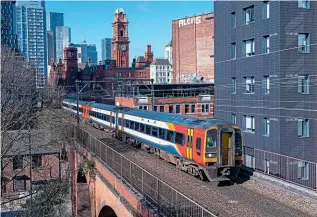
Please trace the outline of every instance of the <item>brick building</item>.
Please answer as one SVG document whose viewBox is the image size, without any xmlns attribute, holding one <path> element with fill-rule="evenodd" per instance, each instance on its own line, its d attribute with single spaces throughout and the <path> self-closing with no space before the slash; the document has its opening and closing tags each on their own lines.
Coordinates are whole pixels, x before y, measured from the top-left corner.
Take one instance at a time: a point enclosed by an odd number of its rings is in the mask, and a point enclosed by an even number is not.
<svg viewBox="0 0 317 217">
<path fill-rule="evenodd" d="M 154 104 L 153 110 L 159 112 L 164 112 L 180 114 L 201 117 L 214 118 L 214 93 L 213 84 L 203 83 L 205 84 L 157 84 L 153 85 L 153 90 L 154 94 L 153 98 L 154 100 L 153 106 Z M 152 110 L 152 100 L 151 85 L 133 85 L 131 89 L 125 92 L 126 94 L 119 95 L 115 99 L 116 105 L 139 109 Z"/>
<path fill-rule="evenodd" d="M 174 20 L 172 22 L 172 29 L 173 69 L 174 74 L 173 79 L 174 83 L 184 83 L 192 81 L 196 77 L 200 78 L 203 77 L 203 81 L 209 82 L 213 82 L 214 76 L 214 57 L 213 59 L 214 51 L 214 17 L 213 13 L 206 13 L 208 14 L 197 15 L 190 17 Z"/>
<path fill-rule="evenodd" d="M 12 198 L 22 197 L 29 194 L 32 186 L 32 191 L 36 191 L 40 185 L 60 179 L 64 179 L 68 177 L 68 165 L 66 153 L 65 149 L 60 149 L 58 145 L 51 143 L 51 136 L 44 132 L 31 130 L 31 132 L 23 131 L 13 131 L 6 133 L 2 141 L 2 148 L 7 151 L 2 159 L 3 170 L 2 171 L 2 180 L 1 198 L 3 202 Z M 11 202 L 2 207 L 4 209 L 14 206 L 18 206 L 22 203 L 24 203 L 26 198 L 25 197 L 21 200 Z"/>
</svg>

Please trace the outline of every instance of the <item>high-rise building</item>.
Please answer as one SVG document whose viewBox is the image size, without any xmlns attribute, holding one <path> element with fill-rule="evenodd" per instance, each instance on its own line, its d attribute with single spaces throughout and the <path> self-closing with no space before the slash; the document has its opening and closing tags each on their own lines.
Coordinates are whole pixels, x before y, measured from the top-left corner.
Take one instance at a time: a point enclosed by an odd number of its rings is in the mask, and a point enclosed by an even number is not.
<svg viewBox="0 0 317 217">
<path fill-rule="evenodd" d="M 53 44 L 54 42 L 54 47 L 53 54 L 54 52 L 54 58 L 56 58 L 56 27 L 59 26 L 64 26 L 64 15 L 63 13 L 51 12 L 50 11 L 49 18 L 49 30 L 52 31 L 53 31 L 54 39 Z M 49 54 L 50 53 L 53 51 L 48 50 Z M 58 59 L 55 59 L 55 61 L 58 61 Z"/>
<path fill-rule="evenodd" d="M 73 45 L 77 48 L 78 52 L 77 54 L 78 62 L 78 63 L 82 63 L 85 64 L 88 60 L 87 48 L 87 44 L 85 43 L 81 44 L 75 44 Z"/>
<path fill-rule="evenodd" d="M 71 40 L 71 30 L 69 27 L 65 26 L 56 26 L 56 33 L 55 31 L 56 39 L 56 56 L 55 58 L 57 62 L 59 59 L 63 59 L 64 49 L 66 47 L 70 44 Z"/>
<path fill-rule="evenodd" d="M 48 77 L 47 72 L 47 60 L 46 37 L 46 17 L 45 2 L 43 1 L 18 1 L 16 4 L 17 31 L 19 48 L 26 59 L 36 71 L 37 75 L 37 87 L 43 87 L 46 82 Z"/>
<path fill-rule="evenodd" d="M 317 44 L 317 1 L 306 0 L 292 1 L 214 1 L 215 13 L 215 118 L 231 121 L 242 128 L 244 137 L 245 164 L 249 167 L 261 170 L 284 179 L 312 187 L 309 183 L 315 183 L 316 177 L 315 166 L 307 161 L 317 162 L 317 132 L 317 91 L 315 83 L 317 78 L 317 46 L 313 46 Z"/>
<path fill-rule="evenodd" d="M 112 58 L 112 39 L 110 38 L 106 38 L 101 40 L 101 55 L 102 61 L 106 60 L 107 59 L 111 60 Z"/>
<path fill-rule="evenodd" d="M 52 31 L 47 31 L 47 52 L 48 60 L 48 64 L 50 64 L 50 62 L 55 60 L 55 56 L 54 55 L 55 51 L 54 42 L 54 32 Z"/>
<path fill-rule="evenodd" d="M 16 51 L 18 51 L 18 45 L 16 31 L 16 9 L 15 5 L 16 1 L 1 1 L 1 45 L 4 45 L 15 50 Z"/>
<path fill-rule="evenodd" d="M 98 62 L 98 57 L 97 53 L 96 46 L 95 44 L 90 44 L 88 45 L 87 46 L 87 56 L 89 60 L 89 57 L 92 64 L 97 64 Z"/>
</svg>

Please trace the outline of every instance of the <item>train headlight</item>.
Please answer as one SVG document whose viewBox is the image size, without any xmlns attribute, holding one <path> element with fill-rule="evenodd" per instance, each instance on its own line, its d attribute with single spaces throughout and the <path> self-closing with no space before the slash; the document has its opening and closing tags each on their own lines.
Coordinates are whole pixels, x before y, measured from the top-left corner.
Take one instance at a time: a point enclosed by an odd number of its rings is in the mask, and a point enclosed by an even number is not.
<svg viewBox="0 0 317 217">
<path fill-rule="evenodd" d="M 207 153 L 204 155 L 208 158 L 213 158 L 217 157 L 217 154 L 215 153 Z"/>
</svg>

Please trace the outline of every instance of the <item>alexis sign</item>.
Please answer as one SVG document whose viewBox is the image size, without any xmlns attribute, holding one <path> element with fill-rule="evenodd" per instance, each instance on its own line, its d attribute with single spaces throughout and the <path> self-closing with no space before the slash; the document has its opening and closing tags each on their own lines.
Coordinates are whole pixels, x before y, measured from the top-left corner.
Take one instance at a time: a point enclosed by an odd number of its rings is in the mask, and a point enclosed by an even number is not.
<svg viewBox="0 0 317 217">
<path fill-rule="evenodd" d="M 193 17 L 180 20 L 179 21 L 179 27 L 180 27 L 193 24 L 200 24 L 201 22 L 201 16 L 196 16 L 198 17 Z"/>
</svg>

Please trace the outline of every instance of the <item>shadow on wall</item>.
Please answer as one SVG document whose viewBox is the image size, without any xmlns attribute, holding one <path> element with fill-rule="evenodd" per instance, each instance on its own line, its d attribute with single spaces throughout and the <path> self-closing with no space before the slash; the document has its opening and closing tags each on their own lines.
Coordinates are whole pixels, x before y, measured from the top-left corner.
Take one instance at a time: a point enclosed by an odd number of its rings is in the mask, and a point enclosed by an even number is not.
<svg viewBox="0 0 317 217">
<path fill-rule="evenodd" d="M 116 213 L 114 211 L 111 207 L 107 206 L 104 206 L 101 210 L 98 216 L 99 217 L 117 217 Z"/>
</svg>

